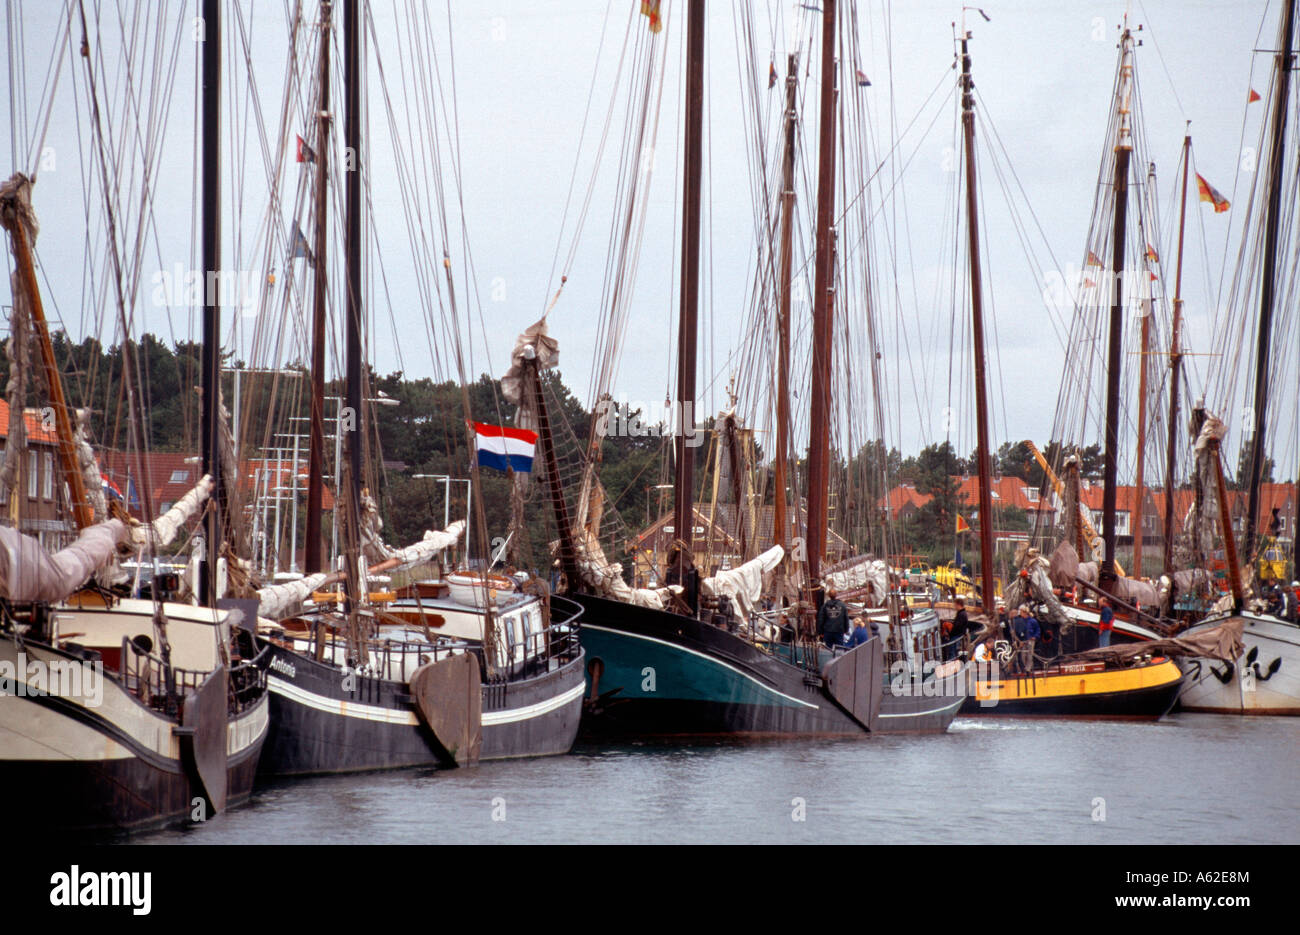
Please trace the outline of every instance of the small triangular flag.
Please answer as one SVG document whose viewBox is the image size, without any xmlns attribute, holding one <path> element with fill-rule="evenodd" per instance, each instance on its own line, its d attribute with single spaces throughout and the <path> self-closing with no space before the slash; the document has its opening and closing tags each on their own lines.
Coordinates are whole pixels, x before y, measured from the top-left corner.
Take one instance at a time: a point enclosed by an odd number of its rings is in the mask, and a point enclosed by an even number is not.
<svg viewBox="0 0 1300 935">
<path fill-rule="evenodd" d="M 1249 92 L 1248 99 L 1248 104 L 1261 100 L 1261 96 L 1252 87 Z"/>
</svg>

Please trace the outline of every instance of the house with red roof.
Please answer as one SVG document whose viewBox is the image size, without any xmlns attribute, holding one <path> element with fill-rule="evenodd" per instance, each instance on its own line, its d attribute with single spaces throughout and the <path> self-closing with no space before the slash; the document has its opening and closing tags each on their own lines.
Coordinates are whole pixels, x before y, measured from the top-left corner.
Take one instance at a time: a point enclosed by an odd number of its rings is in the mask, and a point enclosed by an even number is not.
<svg viewBox="0 0 1300 935">
<path fill-rule="evenodd" d="M 48 550 L 63 547 L 71 537 L 72 527 L 66 507 L 68 500 L 58 454 L 58 439 L 53 423 L 53 410 L 24 409 L 23 420 L 26 439 L 27 457 L 19 462 L 16 486 L 20 494 L 18 508 L 20 532 L 37 537 Z M 7 449 L 10 417 L 10 407 L 4 399 L 0 399 L 0 450 Z"/>
</svg>

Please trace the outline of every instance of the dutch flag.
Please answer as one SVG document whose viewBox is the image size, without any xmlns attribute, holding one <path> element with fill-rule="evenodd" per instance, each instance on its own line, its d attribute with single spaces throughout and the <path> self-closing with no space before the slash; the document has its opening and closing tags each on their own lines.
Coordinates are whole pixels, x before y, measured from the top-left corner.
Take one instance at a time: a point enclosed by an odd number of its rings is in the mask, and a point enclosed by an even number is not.
<svg viewBox="0 0 1300 935">
<path fill-rule="evenodd" d="M 113 499 L 120 501 L 124 499 L 120 489 L 106 474 L 101 473 L 101 488 L 103 493 L 106 498 Z"/>
<path fill-rule="evenodd" d="M 490 425 L 474 422 L 472 426 L 477 439 L 477 458 L 480 466 L 505 471 L 512 469 L 516 472 L 531 473 L 537 433 L 528 430 Z"/>
</svg>

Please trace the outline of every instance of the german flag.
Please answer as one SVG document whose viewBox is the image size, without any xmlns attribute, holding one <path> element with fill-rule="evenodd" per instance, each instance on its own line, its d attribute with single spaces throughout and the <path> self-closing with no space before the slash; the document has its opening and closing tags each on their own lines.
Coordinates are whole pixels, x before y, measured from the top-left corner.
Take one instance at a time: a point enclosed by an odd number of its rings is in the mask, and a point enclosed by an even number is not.
<svg viewBox="0 0 1300 935">
<path fill-rule="evenodd" d="M 1198 173 L 1196 174 L 1199 198 L 1203 202 L 1212 203 L 1215 213 L 1224 213 L 1231 207 L 1229 201 L 1225 198 Z"/>
</svg>

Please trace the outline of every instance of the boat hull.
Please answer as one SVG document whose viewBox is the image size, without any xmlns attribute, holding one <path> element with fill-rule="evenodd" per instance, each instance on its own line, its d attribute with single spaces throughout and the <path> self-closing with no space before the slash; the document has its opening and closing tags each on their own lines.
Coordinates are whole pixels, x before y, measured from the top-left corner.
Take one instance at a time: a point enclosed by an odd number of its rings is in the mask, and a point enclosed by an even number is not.
<svg viewBox="0 0 1300 935">
<path fill-rule="evenodd" d="M 347 682 L 340 668 L 268 642 L 271 653 L 268 677 L 272 725 L 259 769 L 263 775 L 304 775 L 454 765 L 455 759 L 445 750 L 421 718 L 405 682 L 354 675 Z M 532 677 L 482 685 L 482 745 L 479 760 L 566 754 L 576 739 L 581 715 L 583 686 L 583 660 L 580 656 Z"/>
<path fill-rule="evenodd" d="M 887 704 L 880 681 L 872 689 L 876 697 L 860 699 L 858 706 L 843 705 L 832 698 L 819 675 L 778 657 L 721 628 L 685 616 L 633 606 L 589 595 L 571 595 L 583 608 L 582 642 L 588 658 L 588 704 L 584 713 L 583 732 L 588 738 L 781 737 L 805 736 L 822 737 L 860 736 L 880 730 L 943 730 L 956 714 L 956 704 L 947 712 L 936 711 L 935 698 L 900 697 Z M 869 643 L 854 652 L 880 651 Z M 864 715 L 863 701 L 869 701 L 870 715 Z"/>
<path fill-rule="evenodd" d="M 79 693 L 33 694 L 19 686 L 0 694 L 0 796 L 13 803 L 39 797 L 49 808 L 11 810 L 11 819 L 21 824 L 30 819 L 42 826 L 84 830 L 137 830 L 188 820 L 202 820 L 213 816 L 198 780 L 187 765 L 175 720 L 146 706 L 111 677 L 99 677 L 100 691 Z M 259 755 L 268 732 L 269 700 L 264 695 L 227 721 L 226 808 L 241 803 L 252 793 Z M 72 663 L 93 667 L 93 661 L 28 641 L 20 650 L 12 639 L 0 640 L 0 665 Z"/>
<path fill-rule="evenodd" d="M 1030 716 L 1156 720 L 1168 713 L 1177 700 L 1183 684 L 1183 672 L 1173 660 L 1163 659 L 1144 666 L 1083 673 L 1054 673 L 998 677 L 971 670 L 975 688 L 962 707 L 962 715 L 993 716 Z"/>
<path fill-rule="evenodd" d="M 1264 615 L 1242 614 L 1244 621 L 1242 640 L 1244 647 L 1243 657 L 1229 664 L 1200 659 L 1189 661 L 1187 683 L 1179 700 L 1180 710 L 1223 714 L 1300 716 L 1300 627 Z M 1209 618 L 1189 629 L 1188 634 L 1222 623 L 1225 617 Z"/>
</svg>

